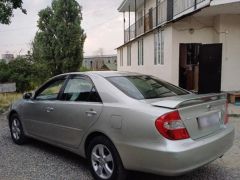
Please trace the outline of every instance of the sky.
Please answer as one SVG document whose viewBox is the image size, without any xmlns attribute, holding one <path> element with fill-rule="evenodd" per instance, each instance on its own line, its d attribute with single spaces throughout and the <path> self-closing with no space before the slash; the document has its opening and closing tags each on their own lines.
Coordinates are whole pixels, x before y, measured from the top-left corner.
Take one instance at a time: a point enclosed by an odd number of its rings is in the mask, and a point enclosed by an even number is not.
<svg viewBox="0 0 240 180">
<path fill-rule="evenodd" d="M 87 35 L 84 47 L 84 55 L 87 56 L 96 55 L 99 51 L 100 48 L 102 48 L 104 54 L 117 54 L 115 49 L 123 43 L 123 15 L 117 11 L 117 9 L 123 0 L 77 0 L 82 7 L 83 19 L 82 23 L 82 27 Z M 37 27 L 38 13 L 40 10 L 45 8 L 51 5 L 51 0 L 23 0 L 23 6 L 27 11 L 27 15 L 23 14 L 20 10 L 14 10 L 14 16 L 10 25 L 0 25 L 0 55 L 4 53 L 12 53 L 16 56 L 17 55 L 24 55 L 31 48 L 30 44 L 34 38 L 35 34 L 38 29 Z"/>
</svg>

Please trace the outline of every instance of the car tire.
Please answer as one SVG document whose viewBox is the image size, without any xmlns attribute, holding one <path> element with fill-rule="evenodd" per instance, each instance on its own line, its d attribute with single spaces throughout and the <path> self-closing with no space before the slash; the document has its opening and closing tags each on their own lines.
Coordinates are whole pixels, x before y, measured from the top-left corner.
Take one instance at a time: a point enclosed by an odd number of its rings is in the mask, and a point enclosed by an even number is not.
<svg viewBox="0 0 240 180">
<path fill-rule="evenodd" d="M 126 171 L 123 166 L 119 155 L 115 147 L 111 141 L 107 138 L 103 136 L 98 136 L 91 140 L 87 148 L 87 156 L 89 163 L 90 169 L 94 179 L 99 180 L 122 180 L 126 179 Z"/>
<path fill-rule="evenodd" d="M 9 124 L 10 128 L 10 131 L 13 142 L 19 145 L 23 145 L 27 141 L 27 137 L 26 137 L 23 129 L 22 124 L 20 120 L 18 115 L 17 114 L 13 114 L 10 118 Z"/>
</svg>

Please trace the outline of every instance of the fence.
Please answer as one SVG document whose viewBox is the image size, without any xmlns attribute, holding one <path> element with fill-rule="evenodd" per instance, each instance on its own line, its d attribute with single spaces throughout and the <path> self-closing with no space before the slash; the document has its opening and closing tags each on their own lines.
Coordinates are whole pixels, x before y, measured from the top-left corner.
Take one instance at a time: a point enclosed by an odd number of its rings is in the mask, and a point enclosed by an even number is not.
<svg viewBox="0 0 240 180">
<path fill-rule="evenodd" d="M 139 18 L 136 22 L 126 29 L 125 28 L 125 32 L 124 41 L 126 42 L 130 41 L 130 40 L 135 38 L 140 35 L 151 30 L 157 26 L 167 21 L 167 0 L 165 0 L 158 3 L 157 7 L 150 9 L 148 13 L 147 13 L 143 16 Z"/>
<path fill-rule="evenodd" d="M 6 83 L 4 84 L 0 84 L 0 93 L 3 93 L 16 92 L 16 83 Z"/>
</svg>

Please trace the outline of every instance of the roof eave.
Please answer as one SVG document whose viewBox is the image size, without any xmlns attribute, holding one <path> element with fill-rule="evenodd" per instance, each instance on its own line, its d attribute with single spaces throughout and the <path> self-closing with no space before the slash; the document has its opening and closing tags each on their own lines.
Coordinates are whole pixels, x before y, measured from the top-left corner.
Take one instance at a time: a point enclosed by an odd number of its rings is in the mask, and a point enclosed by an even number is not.
<svg viewBox="0 0 240 180">
<path fill-rule="evenodd" d="M 119 7 L 118 8 L 119 13 L 120 12 L 124 12 L 123 8 L 124 10 L 124 7 L 125 3 L 126 4 L 128 0 L 123 0 L 123 1 Z"/>
</svg>

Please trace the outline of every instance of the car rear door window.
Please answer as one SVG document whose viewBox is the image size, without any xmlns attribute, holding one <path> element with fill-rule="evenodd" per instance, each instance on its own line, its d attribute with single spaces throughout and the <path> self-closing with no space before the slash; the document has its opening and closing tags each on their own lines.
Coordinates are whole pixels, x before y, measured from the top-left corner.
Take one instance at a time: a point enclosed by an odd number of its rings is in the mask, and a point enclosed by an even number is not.
<svg viewBox="0 0 240 180">
<path fill-rule="evenodd" d="M 101 102 L 101 100 L 92 82 L 87 78 L 72 78 L 74 79 L 69 79 L 69 80 L 63 92 L 62 97 L 61 99 L 67 101 L 84 101 L 97 102 Z"/>
</svg>

